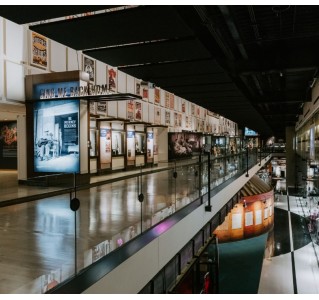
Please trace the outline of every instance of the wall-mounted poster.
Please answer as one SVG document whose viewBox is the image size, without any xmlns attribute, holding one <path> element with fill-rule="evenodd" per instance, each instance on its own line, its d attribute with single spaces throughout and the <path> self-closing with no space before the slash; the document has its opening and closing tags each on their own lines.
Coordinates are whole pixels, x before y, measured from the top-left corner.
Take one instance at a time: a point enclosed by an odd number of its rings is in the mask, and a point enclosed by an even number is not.
<svg viewBox="0 0 319 300">
<path fill-rule="evenodd" d="M 195 116 L 195 104 L 192 103 L 191 106 L 191 115 Z"/>
<path fill-rule="evenodd" d="M 179 113 L 178 116 L 178 126 L 181 127 L 182 125 L 182 114 Z"/>
<path fill-rule="evenodd" d="M 200 106 L 196 106 L 196 115 L 199 119 L 200 117 Z"/>
<path fill-rule="evenodd" d="M 71 100 L 47 101 L 39 101 L 34 103 L 34 172 L 52 172 L 77 173 L 80 171 L 79 156 L 79 100 Z"/>
<path fill-rule="evenodd" d="M 100 160 L 101 164 L 107 164 L 111 163 L 111 130 L 110 128 L 102 127 L 100 129 Z"/>
<path fill-rule="evenodd" d="M 128 100 L 127 103 L 127 119 L 129 120 L 133 120 L 134 118 L 134 101 L 132 100 Z"/>
<path fill-rule="evenodd" d="M 88 57 L 83 55 L 83 63 L 82 65 L 83 71 L 89 74 L 89 80 L 92 82 L 96 81 L 95 80 L 95 60 L 92 59 Z"/>
<path fill-rule="evenodd" d="M 186 111 L 186 104 L 184 100 L 182 100 L 182 112 L 185 113 Z"/>
<path fill-rule="evenodd" d="M 46 69 L 48 66 L 48 40 L 46 37 L 39 34 L 35 32 L 31 32 L 31 65 Z"/>
<path fill-rule="evenodd" d="M 170 120 L 171 116 L 170 111 L 166 110 L 165 113 L 165 123 L 166 125 L 170 125 Z"/>
<path fill-rule="evenodd" d="M 102 115 L 107 115 L 107 101 L 100 101 L 96 103 L 97 107 L 97 114 Z"/>
<path fill-rule="evenodd" d="M 95 115 L 96 113 L 96 103 L 92 101 L 90 102 L 89 103 L 89 108 L 90 114 Z"/>
<path fill-rule="evenodd" d="M 143 100 L 148 101 L 148 82 L 146 82 L 142 81 L 141 84 L 141 90 L 142 94 L 141 92 L 142 98 Z"/>
<path fill-rule="evenodd" d="M 113 67 L 110 66 L 107 68 L 108 76 L 109 90 L 113 92 L 117 92 L 117 69 Z"/>
<path fill-rule="evenodd" d="M 169 94 L 169 100 L 170 106 L 169 106 L 171 110 L 174 110 L 175 106 L 175 98 L 174 94 Z"/>
<path fill-rule="evenodd" d="M 155 88 L 154 92 L 155 98 L 155 102 L 156 104 L 160 104 L 160 89 L 159 88 Z"/>
<path fill-rule="evenodd" d="M 17 123 L 15 122 L 0 122 L 0 169 L 16 169 L 17 167 Z"/>
<path fill-rule="evenodd" d="M 161 108 L 157 107 L 154 107 L 154 123 L 157 124 L 161 124 Z"/>
<path fill-rule="evenodd" d="M 165 90 L 165 108 L 169 108 L 170 106 L 170 102 L 169 104 L 170 99 L 169 92 L 166 92 Z"/>
<path fill-rule="evenodd" d="M 135 82 L 135 94 L 139 96 L 141 95 L 141 80 L 136 79 Z"/>
<path fill-rule="evenodd" d="M 138 101 L 135 101 L 135 120 L 137 120 L 141 121 L 142 119 L 142 103 Z"/>
<path fill-rule="evenodd" d="M 196 152 L 200 152 L 202 147 L 201 138 L 201 134 L 197 133 L 180 132 L 176 132 L 174 133 L 168 133 L 168 158 L 171 159 L 185 158 L 191 156 Z"/>
<path fill-rule="evenodd" d="M 189 117 L 187 116 L 185 116 L 185 128 L 189 128 Z"/>
<path fill-rule="evenodd" d="M 178 116 L 177 112 L 174 112 L 174 126 L 177 127 L 178 127 Z"/>
</svg>

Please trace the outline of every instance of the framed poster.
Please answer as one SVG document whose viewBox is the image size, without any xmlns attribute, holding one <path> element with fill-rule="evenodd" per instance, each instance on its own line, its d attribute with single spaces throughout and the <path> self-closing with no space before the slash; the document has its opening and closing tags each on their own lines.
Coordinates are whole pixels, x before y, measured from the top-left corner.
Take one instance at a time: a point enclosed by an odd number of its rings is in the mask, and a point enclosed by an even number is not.
<svg viewBox="0 0 319 300">
<path fill-rule="evenodd" d="M 83 71 L 89 74 L 89 78 L 90 82 L 95 82 L 95 60 L 92 59 L 84 55 L 83 56 L 83 62 L 82 67 Z"/>
<path fill-rule="evenodd" d="M 135 101 L 135 120 L 137 120 L 141 121 L 142 119 L 142 103 L 138 101 Z"/>
<path fill-rule="evenodd" d="M 31 52 L 30 50 L 31 56 L 31 60 L 30 58 L 31 65 L 45 69 L 47 69 L 48 65 L 48 38 L 35 32 L 31 32 Z"/>
<path fill-rule="evenodd" d="M 186 111 L 186 104 L 184 100 L 182 100 L 182 112 L 185 113 Z"/>
<path fill-rule="evenodd" d="M 170 102 L 170 97 L 168 92 L 165 92 L 165 107 L 167 108 L 171 107 L 168 105 L 170 105 L 169 100 Z"/>
<path fill-rule="evenodd" d="M 97 114 L 102 115 L 107 115 L 107 101 L 101 101 L 97 102 Z"/>
<path fill-rule="evenodd" d="M 178 126 L 181 127 L 182 127 L 182 115 L 180 112 L 178 115 Z"/>
<path fill-rule="evenodd" d="M 161 124 L 161 108 L 157 107 L 154 107 L 154 123 L 157 124 Z"/>
<path fill-rule="evenodd" d="M 16 169 L 17 167 L 17 149 L 18 151 L 17 144 L 17 122 L 15 121 L 7 121 L 3 122 L 0 122 L 0 164 L 1 168 L 8 169 Z"/>
<path fill-rule="evenodd" d="M 178 127 L 178 116 L 177 112 L 174 112 L 174 126 L 177 127 Z"/>
<path fill-rule="evenodd" d="M 89 106 L 90 114 L 91 114 L 95 115 L 96 113 L 96 103 L 92 101 L 90 103 L 89 101 Z"/>
<path fill-rule="evenodd" d="M 259 225 L 262 224 L 262 211 L 260 210 L 256 210 L 255 213 L 255 225 Z"/>
<path fill-rule="evenodd" d="M 195 116 L 195 104 L 192 103 L 191 106 L 191 115 Z"/>
<path fill-rule="evenodd" d="M 80 169 L 80 159 L 79 155 L 80 150 L 79 139 L 79 100 L 71 100 L 49 101 L 48 100 L 35 102 L 33 111 L 34 115 L 34 172 L 48 172 L 79 173 Z"/>
<path fill-rule="evenodd" d="M 134 118 L 134 101 L 132 100 L 128 100 L 127 103 L 127 119 L 129 120 L 133 120 Z"/>
<path fill-rule="evenodd" d="M 189 128 L 189 117 L 187 116 L 185 116 L 185 128 Z"/>
<path fill-rule="evenodd" d="M 159 106 L 160 102 L 160 89 L 159 88 L 155 88 L 154 92 L 155 98 L 155 104 L 158 104 Z"/>
<path fill-rule="evenodd" d="M 175 98 L 174 94 L 169 94 L 169 104 L 170 102 L 169 106 L 171 110 L 174 110 L 175 106 Z"/>
<path fill-rule="evenodd" d="M 170 121 L 171 115 L 169 110 L 166 110 L 165 113 L 165 124 L 170 126 Z"/>
<path fill-rule="evenodd" d="M 108 78 L 109 90 L 113 92 L 117 92 L 117 69 L 113 67 L 109 66 L 107 69 L 108 74 Z"/>
<path fill-rule="evenodd" d="M 136 79 L 135 82 L 135 94 L 139 96 L 141 95 L 141 80 Z"/>
</svg>

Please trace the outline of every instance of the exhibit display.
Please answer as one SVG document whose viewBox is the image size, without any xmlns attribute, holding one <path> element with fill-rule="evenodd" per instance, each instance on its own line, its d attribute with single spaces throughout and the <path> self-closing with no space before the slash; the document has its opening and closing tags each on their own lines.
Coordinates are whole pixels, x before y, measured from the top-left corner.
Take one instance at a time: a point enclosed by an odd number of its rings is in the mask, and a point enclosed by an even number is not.
<svg viewBox="0 0 319 300">
<path fill-rule="evenodd" d="M 16 169 L 17 167 L 17 122 L 13 121 L 11 122 L 0 122 L 0 168 L 3 169 Z"/>
<path fill-rule="evenodd" d="M 54 172 L 75 173 L 79 172 L 79 101 L 77 100 L 63 100 L 59 101 L 39 101 L 34 103 L 34 172 Z"/>
</svg>

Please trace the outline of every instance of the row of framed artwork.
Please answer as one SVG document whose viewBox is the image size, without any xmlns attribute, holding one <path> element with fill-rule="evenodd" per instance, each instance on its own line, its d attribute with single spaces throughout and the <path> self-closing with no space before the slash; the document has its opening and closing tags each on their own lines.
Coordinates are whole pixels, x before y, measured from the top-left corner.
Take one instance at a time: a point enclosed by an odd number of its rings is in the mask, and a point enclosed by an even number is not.
<svg viewBox="0 0 319 300">
<path fill-rule="evenodd" d="M 147 82 L 131 77 L 129 84 L 129 79 L 124 79 L 125 83 L 125 90 L 126 90 L 142 97 L 142 100 L 150 102 L 167 109 L 165 112 L 159 108 L 155 109 L 154 115 L 155 120 L 155 124 L 161 124 L 160 120 L 163 113 L 165 114 L 165 121 L 163 125 L 178 127 L 192 128 L 190 125 L 192 117 L 200 119 L 199 123 L 197 127 L 201 127 L 205 130 L 205 126 L 206 116 L 212 116 L 216 118 L 220 118 L 223 123 L 219 125 L 226 127 L 224 131 L 229 132 L 236 128 L 236 124 L 230 120 L 223 118 L 217 114 L 179 97 L 167 91 L 163 90 L 156 86 L 152 86 Z M 31 31 L 32 41 L 32 47 L 31 64 L 42 69 L 49 69 L 48 63 L 49 59 L 49 38 Z M 120 86 L 124 84 L 121 77 L 124 73 L 120 74 L 118 69 L 106 64 L 106 81 L 109 91 L 116 93 L 121 90 Z M 88 73 L 90 82 L 93 83 L 97 82 L 96 75 L 96 60 L 82 54 L 82 70 Z M 133 103 L 128 103 L 127 114 L 128 119 L 133 119 L 138 121 L 142 119 L 141 111 L 143 106 L 138 100 Z M 106 105 L 103 103 L 97 104 L 96 113 L 105 115 Z M 186 114 L 187 120 L 185 122 L 186 126 L 182 126 L 182 114 Z"/>
</svg>

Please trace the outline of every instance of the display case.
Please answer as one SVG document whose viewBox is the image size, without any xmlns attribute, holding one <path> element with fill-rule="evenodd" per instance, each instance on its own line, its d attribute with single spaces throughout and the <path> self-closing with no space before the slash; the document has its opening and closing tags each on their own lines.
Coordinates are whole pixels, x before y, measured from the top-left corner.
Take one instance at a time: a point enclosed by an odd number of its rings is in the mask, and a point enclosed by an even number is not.
<svg viewBox="0 0 319 300">
<path fill-rule="evenodd" d="M 212 139 L 212 156 L 214 157 L 218 157 L 225 156 L 226 141 L 226 137 L 224 136 L 213 136 Z"/>
<path fill-rule="evenodd" d="M 123 131 L 113 130 L 112 131 L 112 157 L 124 155 L 125 150 L 124 149 L 124 142 L 125 134 Z"/>
<path fill-rule="evenodd" d="M 136 155 L 146 154 L 145 146 L 146 146 L 145 140 L 146 136 L 145 133 L 137 132 L 135 132 L 135 151 Z"/>
</svg>

